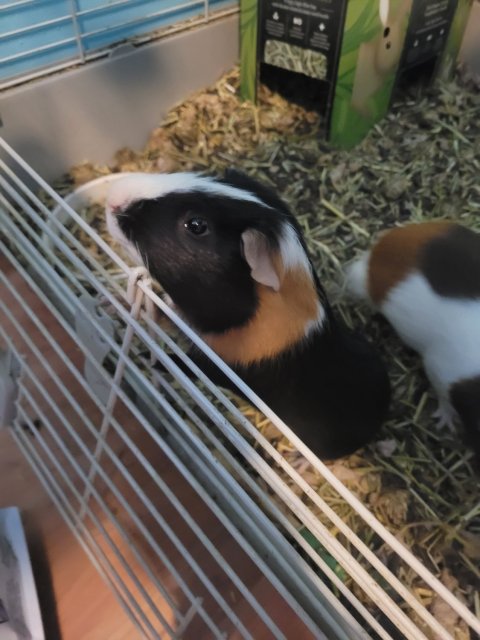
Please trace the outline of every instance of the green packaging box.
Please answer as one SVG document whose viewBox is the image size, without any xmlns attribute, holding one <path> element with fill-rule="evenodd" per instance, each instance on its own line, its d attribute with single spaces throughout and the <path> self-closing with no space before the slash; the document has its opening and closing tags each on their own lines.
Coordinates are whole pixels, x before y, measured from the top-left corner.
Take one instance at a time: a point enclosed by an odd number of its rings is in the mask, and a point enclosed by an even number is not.
<svg viewBox="0 0 480 640">
<path fill-rule="evenodd" d="M 438 77 L 447 78 L 453 71 L 473 0 L 241 0 L 240 28 L 241 32 L 241 94 L 244 99 L 255 101 L 262 70 L 274 68 L 286 77 L 299 74 L 319 86 L 322 104 L 317 105 L 325 114 L 327 136 L 334 146 L 349 148 L 358 143 L 387 112 L 396 88 L 409 74 L 421 76 L 424 83 L 430 83 Z M 430 73 L 419 73 L 427 67 Z"/>
</svg>

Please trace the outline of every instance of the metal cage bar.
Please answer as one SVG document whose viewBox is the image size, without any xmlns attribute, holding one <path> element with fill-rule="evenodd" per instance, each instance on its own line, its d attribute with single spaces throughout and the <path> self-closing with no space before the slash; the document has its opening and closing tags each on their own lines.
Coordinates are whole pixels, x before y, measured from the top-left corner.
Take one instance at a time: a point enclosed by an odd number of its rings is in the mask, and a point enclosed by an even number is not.
<svg viewBox="0 0 480 640">
<path fill-rule="evenodd" d="M 131 472 L 119 460 L 110 438 L 119 438 L 167 501 L 214 560 L 262 622 L 277 637 L 283 637 L 269 611 L 255 601 L 245 584 L 191 517 L 181 500 L 162 478 L 115 413 L 116 402 L 130 412 L 154 447 L 162 451 L 226 530 L 315 637 L 368 638 L 371 631 L 386 639 L 391 637 L 379 617 L 380 612 L 407 638 L 418 640 L 430 633 L 447 640 L 451 635 L 317 493 L 225 395 L 193 363 L 177 341 L 177 334 L 199 346 L 323 477 L 409 569 L 413 571 L 474 630 L 480 632 L 480 621 L 368 511 L 322 462 L 315 457 L 279 418 L 246 386 L 154 292 L 145 273 L 126 264 L 82 218 L 59 198 L 4 141 L 0 145 L 18 171 L 2 163 L 0 217 L 6 237 L 0 246 L 14 268 L 27 280 L 70 338 L 76 338 L 75 316 L 88 314 L 81 297 L 88 296 L 107 307 L 116 324 L 116 336 L 108 334 L 99 317 L 89 317 L 90 324 L 109 352 L 100 362 L 88 346 L 84 347 L 84 358 L 111 390 L 106 399 L 100 400 L 73 361 L 65 366 L 103 416 L 97 426 L 88 420 L 81 423 L 93 439 L 93 445 L 81 451 L 88 467 L 68 466 L 83 477 L 83 494 L 73 483 L 68 492 L 58 484 L 58 472 L 44 447 L 40 468 L 55 485 L 57 503 L 74 493 L 84 518 L 74 517 L 84 526 L 92 514 L 98 519 L 97 509 L 104 502 L 96 484 L 101 482 L 121 505 L 123 514 L 151 548 L 158 544 L 118 485 L 102 469 L 101 461 L 111 463 L 149 516 L 171 539 L 176 537 Z M 301 534 L 302 527 L 312 533 L 349 576 L 349 583 L 342 582 Z M 75 236 L 75 228 L 80 228 L 115 265 L 119 275 L 113 278 Z M 214 588 L 210 593 L 245 638 L 252 635 Z M 39 198 L 33 189 L 20 178 L 20 171 L 26 172 L 36 187 L 45 190 L 58 206 L 54 213 Z M 187 613 L 174 632 L 190 623 L 190 615 L 207 614 L 191 591 Z M 171 333 L 151 317 L 151 308 L 173 323 L 176 333 Z M 154 374 L 145 370 L 145 352 L 163 367 Z M 176 355 L 200 382 L 201 387 L 180 369 L 168 353 Z M 58 355 L 63 351 L 46 328 L 43 334 Z M 25 388 L 24 400 L 35 410 L 35 398 Z M 76 429 L 67 416 L 58 417 L 70 432 Z M 289 477 L 297 492 L 286 485 L 278 471 Z M 165 438 L 154 428 L 152 420 L 166 429 Z M 24 420 L 32 422 L 27 409 L 19 404 Z M 140 625 L 146 623 L 133 607 L 132 614 Z M 2 311 L 12 324 L 14 317 L 9 308 Z M 363 592 L 363 601 L 352 591 L 354 585 Z M 15 430 L 18 441 L 25 437 L 16 423 Z M 69 508 L 62 503 L 63 513 L 72 519 Z M 380 585 L 375 575 L 379 574 L 388 586 Z M 321 521 L 312 511 L 313 506 L 323 516 Z M 339 599 L 332 591 L 331 583 L 343 598 Z M 65 304 L 56 308 L 60 293 Z M 64 448 L 49 429 L 57 447 Z M 50 366 L 49 378 L 58 377 Z M 34 445 L 22 441 L 23 450 Z M 180 544 L 183 556 L 189 552 Z M 122 596 L 128 605 L 128 591 Z M 295 549 L 285 536 L 296 542 Z"/>
<path fill-rule="evenodd" d="M 89 453 L 82 444 L 79 438 L 76 436 L 74 431 L 69 426 L 69 431 L 73 434 L 80 448 L 83 448 L 85 455 L 90 458 L 92 465 L 96 472 L 101 475 L 111 490 L 116 496 L 131 519 L 133 520 L 139 529 L 141 525 L 126 501 L 122 499 L 115 487 L 109 480 L 99 463 L 97 449 L 93 454 Z M 84 478 L 88 490 L 87 494 L 81 495 L 77 493 L 81 506 L 81 510 L 77 517 L 81 520 L 88 510 L 88 501 L 92 492 L 99 501 L 98 495 L 92 483 L 91 473 L 89 472 Z M 217 590 L 213 590 L 217 602 L 223 602 L 227 614 L 232 617 L 232 621 L 238 629 L 242 631 L 242 637 L 251 638 L 250 634 L 246 630 L 244 626 L 225 603 Z M 71 403 L 76 404 L 75 399 L 71 396 L 58 377 L 47 362 L 44 362 L 44 367 L 47 368 L 51 378 L 56 380 L 58 388 L 62 390 L 65 395 L 69 397 Z M 258 609 L 257 603 L 252 600 L 250 595 L 234 574 L 228 567 L 223 567 L 236 584 L 240 586 L 240 590 L 247 599 L 250 600 L 254 609 Z M 6 278 L 2 278 L 3 283 L 11 292 L 16 298 L 19 304 L 27 314 L 31 315 L 31 319 L 39 324 L 35 317 L 21 299 L 10 286 Z M 211 544 L 201 533 L 197 528 L 196 535 L 216 558 L 219 564 L 223 561 Z M 18 330 L 22 333 L 22 337 L 39 359 L 42 357 L 38 350 L 22 329 L 18 326 Z M 175 535 L 157 511 L 156 516 L 164 529 L 171 538 L 175 540 Z M 195 527 L 193 521 L 189 518 L 187 512 L 180 504 L 176 507 L 183 512 L 183 517 L 185 521 L 189 521 L 189 525 Z M 169 499 L 173 501 L 174 497 L 166 485 L 159 479 L 159 486 L 165 494 L 170 493 Z M 13 315 L 0 301 L 0 308 L 5 316 L 14 321 Z M 155 548 L 159 556 L 158 545 L 153 542 L 147 531 L 143 529 L 144 536 L 149 539 Z M 120 395 L 120 390 L 114 380 L 112 383 L 112 389 Z M 275 633 L 275 637 L 283 637 L 273 623 L 272 628 Z M 52 431 L 52 434 L 61 448 L 65 450 L 54 431 Z M 211 584 L 207 577 L 200 571 L 203 580 L 209 585 Z M 192 558 L 188 558 L 191 565 L 196 567 L 196 561 Z M 123 531 L 123 538 L 127 538 L 127 543 L 131 549 L 131 542 Z M 267 620 L 268 618 L 260 608 L 258 613 Z M 188 551 L 182 547 L 182 553 L 188 557 Z M 36 379 L 36 388 L 42 389 L 40 383 Z M 78 413 L 81 414 L 81 408 L 77 404 L 76 408 Z M 43 334 L 48 336 L 48 331 L 43 327 Z M 141 489 L 137 486 L 137 493 L 141 496 Z M 21 266 L 17 263 L 17 268 L 21 273 L 22 269 Z M 82 477 L 81 470 L 76 469 L 79 476 Z M 74 461 L 70 458 L 70 464 L 75 467 Z M 162 554 L 161 559 L 165 562 L 166 557 Z M 51 346 L 56 347 L 55 342 L 51 341 Z M 4 249 L 5 255 L 8 255 L 9 251 Z M 103 435 L 100 432 L 100 441 Z M 171 566 L 170 571 L 175 571 Z M 111 512 L 109 517 L 113 518 Z M 28 396 L 29 392 L 24 392 Z M 104 529 L 102 532 L 105 535 Z"/>
<path fill-rule="evenodd" d="M 346 568 L 349 568 L 349 565 L 352 561 L 354 566 L 353 569 L 355 572 L 355 569 L 362 571 L 364 571 L 358 566 L 360 565 L 356 564 L 347 554 L 346 558 L 347 566 Z M 404 622 L 408 627 L 410 624 L 407 618 L 402 614 L 398 608 L 396 610 L 400 616 L 404 621 Z M 194 386 L 192 385 L 190 381 L 187 381 L 186 384 L 189 385 L 190 390 L 194 395 L 196 394 L 196 390 Z M 332 537 L 330 535 L 330 542 L 326 544 L 328 545 L 329 547 L 331 543 L 335 544 Z M 215 416 L 218 421 L 219 418 L 221 422 L 221 417 L 217 413 Z M 37 224 L 40 222 L 37 217 L 35 217 L 35 221 Z M 295 496 L 291 496 L 291 499 L 295 500 Z M 367 574 L 364 573 L 364 578 L 367 578 Z M 416 635 L 417 634 L 417 630 L 415 629 L 414 631 Z M 378 595 L 379 594 L 381 594 L 381 591 L 378 591 Z M 103 291 L 104 295 L 107 292 Z M 248 426 L 250 426 L 250 430 L 252 429 L 251 425 Z M 411 637 L 415 637 L 413 634 Z M 297 504 L 300 505 L 299 501 Z M 378 587 L 374 587 L 377 589 L 378 590 Z M 51 235 L 51 230 L 49 232 Z M 322 531 L 325 532 L 325 530 Z M 350 570 L 352 570 L 351 567 Z M 163 353 L 162 356 L 163 358 Z"/>
<path fill-rule="evenodd" d="M 33 214 L 34 216 L 34 220 L 36 224 L 39 224 L 39 226 L 44 226 L 35 214 Z M 20 204 L 21 204 L 28 209 L 29 208 L 26 204 L 21 198 L 20 200 Z M 55 279 L 55 273 L 50 273 L 51 277 Z M 118 345 L 112 344 L 112 345 L 115 349 Z M 160 397 L 158 402 L 162 403 L 162 399 Z M 53 234 L 52 230 L 49 230 L 49 234 Z M 108 340 L 108 336 L 104 336 L 104 338 Z M 81 249 L 82 249 L 80 245 L 77 246 Z M 14 229 L 12 229 L 12 233 L 14 233 Z M 29 249 L 30 253 L 33 250 Z M 7 226 L 8 225 L 8 221 L 6 221 Z M 106 291 L 104 291 L 104 294 L 106 294 Z M 132 318 L 130 318 L 131 322 Z M 28 229 L 28 224 L 27 227 Z"/>
</svg>

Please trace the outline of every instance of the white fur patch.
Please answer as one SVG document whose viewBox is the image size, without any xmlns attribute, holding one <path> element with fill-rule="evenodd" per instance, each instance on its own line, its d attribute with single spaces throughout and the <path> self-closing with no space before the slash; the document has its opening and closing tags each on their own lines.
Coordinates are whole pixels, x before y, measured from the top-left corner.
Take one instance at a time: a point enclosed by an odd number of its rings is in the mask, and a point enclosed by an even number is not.
<svg viewBox="0 0 480 640">
<path fill-rule="evenodd" d="M 112 183 L 124 179 L 130 174 L 124 172 L 101 176 L 88 182 L 83 184 L 67 195 L 64 199 L 66 203 L 78 212 L 80 208 L 93 204 L 104 204 L 107 195 L 111 188 Z M 63 221 L 67 218 L 62 205 L 57 205 L 52 212 L 53 216 L 58 217 Z"/>
<path fill-rule="evenodd" d="M 83 184 L 74 191 L 71 195 L 72 198 L 80 198 L 82 201 L 86 199 L 90 202 L 99 203 L 104 203 L 114 184 L 129 178 L 131 174 L 127 172 L 122 172 L 120 173 L 114 173 L 102 176 Z"/>
<path fill-rule="evenodd" d="M 143 199 L 153 199 L 173 193 L 185 193 L 198 191 L 212 195 L 228 197 L 234 199 L 252 202 L 271 208 L 255 195 L 245 190 L 222 184 L 211 178 L 188 172 L 169 174 L 157 174 L 133 173 L 112 185 L 107 197 L 107 207 L 116 210 L 124 210 L 133 202 Z"/>
<path fill-rule="evenodd" d="M 440 399 L 447 398 L 450 385 L 462 379 L 480 375 L 480 300 L 447 298 L 435 293 L 423 275 L 416 272 L 411 274 L 389 292 L 380 309 L 398 333 L 402 340 L 422 355 L 426 372 Z"/>
<path fill-rule="evenodd" d="M 308 322 L 305 326 L 305 338 L 307 338 L 314 332 L 322 328 L 325 320 L 325 309 L 319 301 L 317 307 L 317 314 L 316 318 Z"/>
<path fill-rule="evenodd" d="M 365 252 L 357 259 L 350 264 L 346 269 L 345 276 L 347 291 L 354 297 L 366 300 L 371 300 L 368 291 L 368 270 L 369 266 L 370 252 Z"/>
<path fill-rule="evenodd" d="M 106 221 L 107 229 L 111 237 L 123 248 L 133 261 L 139 265 L 145 264 L 137 248 L 130 242 L 119 228 L 117 216 L 113 212 L 111 208 L 107 206 L 106 209 Z"/>
<path fill-rule="evenodd" d="M 280 240 L 280 252 L 283 264 L 286 271 L 293 268 L 302 268 L 311 280 L 314 287 L 312 267 L 298 236 L 295 230 L 289 223 L 284 224 L 282 236 Z M 305 326 L 305 335 L 306 339 L 312 332 L 322 328 L 325 320 L 325 309 L 319 300 L 317 307 L 317 314 L 316 318 L 308 322 Z"/>
<path fill-rule="evenodd" d="M 286 223 L 283 226 L 282 234 L 279 241 L 281 258 L 284 267 L 287 271 L 293 268 L 302 267 L 311 277 L 311 265 L 294 228 L 290 224 Z"/>
</svg>

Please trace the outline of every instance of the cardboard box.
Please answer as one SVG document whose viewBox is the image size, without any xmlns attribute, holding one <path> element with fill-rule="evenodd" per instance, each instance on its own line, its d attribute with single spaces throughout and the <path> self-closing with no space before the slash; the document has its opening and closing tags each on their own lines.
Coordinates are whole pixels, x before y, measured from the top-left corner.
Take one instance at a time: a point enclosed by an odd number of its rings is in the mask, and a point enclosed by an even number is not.
<svg viewBox="0 0 480 640">
<path fill-rule="evenodd" d="M 327 136 L 333 145 L 347 148 L 356 145 L 388 111 L 395 88 L 411 70 L 428 63 L 431 70 L 426 81 L 430 82 L 439 76 L 444 78 L 452 73 L 461 42 L 472 0 L 241 0 L 241 94 L 244 99 L 255 101 L 258 83 L 265 71 L 273 69 L 286 84 L 296 75 L 309 79 L 305 91 L 318 95 L 310 88 L 318 86 L 321 103 L 316 106 L 325 114 Z"/>
<path fill-rule="evenodd" d="M 439 78 L 445 80 L 450 78 L 453 74 L 473 0 L 414 0 L 409 23 L 404 49 L 397 76 L 397 88 L 406 83 L 415 82 L 424 86 L 430 85 Z"/>
<path fill-rule="evenodd" d="M 457 7 L 453 17 L 445 48 L 440 57 L 437 69 L 437 77 L 444 80 L 452 77 L 454 73 L 456 64 L 459 57 L 469 21 L 474 13 L 474 6 L 473 0 L 458 0 Z"/>
<path fill-rule="evenodd" d="M 329 138 L 335 146 L 351 147 L 358 143 L 368 132 L 388 111 L 404 46 L 411 8 L 412 0 L 373 0 L 366 2 L 350 0 L 344 27 L 342 47 L 334 90 L 329 130 Z"/>
<path fill-rule="evenodd" d="M 269 64 L 279 69 L 305 75 L 323 84 L 334 86 L 339 52 L 342 38 L 345 10 L 349 0 L 257 0 L 241 0 L 240 26 L 241 30 L 241 89 L 243 98 L 255 101 L 260 68 L 260 64 Z"/>
</svg>

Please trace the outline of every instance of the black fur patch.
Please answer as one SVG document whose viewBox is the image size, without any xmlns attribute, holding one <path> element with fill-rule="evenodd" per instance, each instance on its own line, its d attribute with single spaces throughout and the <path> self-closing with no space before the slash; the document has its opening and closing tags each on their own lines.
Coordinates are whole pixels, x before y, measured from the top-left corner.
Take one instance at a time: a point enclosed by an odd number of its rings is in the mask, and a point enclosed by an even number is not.
<svg viewBox="0 0 480 640">
<path fill-rule="evenodd" d="M 452 225 L 446 233 L 430 241 L 423 249 L 420 255 L 420 268 L 435 292 L 445 297 L 458 298 L 480 298 L 480 235 L 460 225 Z"/>
<path fill-rule="evenodd" d="M 372 346 L 362 337 L 335 323 L 329 332 L 315 332 L 305 341 L 284 352 L 277 357 L 247 366 L 236 366 L 232 367 L 248 386 L 256 392 L 314 453 L 324 459 L 333 459 L 352 453 L 372 440 L 377 434 L 387 414 L 390 400 L 390 384 L 384 364 Z M 238 389 L 205 355 L 195 349 L 190 356 L 215 384 L 232 390 L 238 394 Z"/>
<path fill-rule="evenodd" d="M 462 380 L 452 385 L 450 389 L 450 399 L 452 404 L 459 416 L 465 429 L 467 443 L 474 449 L 477 460 L 480 464 L 480 375 L 469 379 Z"/>
</svg>

